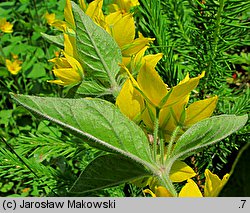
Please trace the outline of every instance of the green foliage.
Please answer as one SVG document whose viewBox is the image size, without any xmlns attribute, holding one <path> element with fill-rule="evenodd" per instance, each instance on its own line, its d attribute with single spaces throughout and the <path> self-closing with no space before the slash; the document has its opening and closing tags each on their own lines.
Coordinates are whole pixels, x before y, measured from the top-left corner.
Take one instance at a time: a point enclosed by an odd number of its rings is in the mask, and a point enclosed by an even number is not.
<svg viewBox="0 0 250 213">
<path fill-rule="evenodd" d="M 173 149 L 172 154 L 174 156 L 178 156 L 178 158 L 185 156 L 186 157 L 192 153 L 196 150 L 206 146 L 210 145 L 221 140 L 236 131 L 244 126 L 248 119 L 247 115 L 243 116 L 227 115 L 222 115 L 220 116 L 216 116 L 206 119 L 195 124 L 191 127 L 177 140 L 176 144 Z"/>
<path fill-rule="evenodd" d="M 144 167 L 136 163 L 130 159 L 119 155 L 113 154 L 107 154 L 94 159 L 85 169 L 80 175 L 70 190 L 70 193 L 77 194 L 75 193 L 82 194 L 88 192 L 93 191 L 104 188 L 106 188 L 118 185 L 122 183 L 130 182 L 136 178 L 140 178 L 145 176 L 149 176 L 151 174 Z"/>
<path fill-rule="evenodd" d="M 117 152 L 139 162 L 142 160 L 148 163 L 151 162 L 149 146 L 147 139 L 143 131 L 134 123 L 126 117 L 112 104 L 106 101 L 99 99 L 72 99 L 58 98 L 40 97 L 30 96 L 16 95 L 12 97 L 30 111 L 41 117 L 56 123 L 77 136 L 81 137 L 90 144 L 95 147 L 114 152 Z"/>
<path fill-rule="evenodd" d="M 198 86 L 196 94 L 191 95 L 191 100 L 201 96 L 206 97 L 212 94 L 217 94 L 219 98 L 217 108 L 215 114 L 231 114 L 242 115 L 249 112 L 249 49 L 250 37 L 249 18 L 250 2 L 239 0 L 202 1 L 190 0 L 168 0 L 164 1 L 140 0 L 141 6 L 136 14 L 138 25 L 138 29 L 146 36 L 150 36 L 155 38 L 154 45 L 148 51 L 154 53 L 162 52 L 164 56 L 157 66 L 159 73 L 167 84 L 171 86 L 182 80 L 187 72 L 194 76 L 201 73 L 202 71 L 206 71 L 206 78 L 201 80 L 200 86 Z M 207 167 L 217 173 L 229 171 L 228 164 L 231 164 L 235 154 L 244 144 L 248 140 L 249 128 L 249 120 L 247 124 L 240 134 L 235 134 L 194 156 L 196 160 L 195 166 L 202 174 Z"/>
<path fill-rule="evenodd" d="M 158 67 L 160 73 L 165 81 L 169 85 L 174 85 L 183 78 L 183 74 L 190 72 L 195 75 L 205 70 L 207 76 L 202 88 L 205 94 L 218 93 L 218 87 L 221 91 L 221 84 L 226 85 L 226 77 L 231 77 L 233 70 L 233 64 L 229 62 L 239 54 L 239 50 L 249 45 L 249 27 L 247 21 L 249 17 L 249 2 L 238 0 L 207 1 L 203 2 L 190 0 L 186 1 L 177 1 L 169 0 L 165 1 L 141 0 L 141 5 L 140 12 L 138 16 L 139 28 L 144 32 L 145 36 L 149 35 L 156 38 L 155 43 L 151 51 L 154 52 L 164 52 L 164 56 Z"/>
<path fill-rule="evenodd" d="M 78 52 L 80 60 L 84 65 L 87 75 L 100 82 L 105 85 L 105 84 L 109 83 L 108 88 L 113 95 L 117 97 L 119 90 L 117 80 L 118 74 L 120 69 L 119 65 L 122 59 L 121 52 L 118 46 L 112 37 L 102 28 L 98 26 L 92 21 L 90 17 L 83 13 L 79 6 L 75 4 L 72 4 L 73 13 L 75 18 L 76 30 L 76 39 Z M 85 84 L 79 86 L 84 88 Z"/>
<path fill-rule="evenodd" d="M 113 153 L 117 153 L 121 155 L 104 155 L 95 159 L 87 166 L 71 189 L 72 193 L 84 193 L 95 190 L 116 185 L 131 180 L 146 176 L 155 176 L 173 195 L 177 195 L 169 179 L 170 170 L 174 162 L 185 155 L 187 157 L 196 150 L 200 150 L 205 147 L 221 140 L 244 126 L 249 116 L 235 116 L 225 115 L 209 118 L 199 122 L 187 130 L 176 142 L 172 151 L 169 144 L 170 155 L 167 158 L 166 164 L 162 164 L 162 161 L 153 161 L 152 153 L 150 153 L 149 143 L 143 131 L 132 121 L 120 113 L 120 112 L 115 106 L 108 102 L 100 99 L 70 99 L 16 95 L 12 97 L 19 103 L 37 116 L 51 121 L 63 127 L 94 147 Z"/>
<path fill-rule="evenodd" d="M 28 96 L 18 96 L 18 100 L 27 108 L 49 121 L 37 120 L 11 100 L 9 92 L 28 95 L 51 96 L 65 96 L 72 98 L 71 91 L 45 82 L 54 78 L 51 71 L 52 65 L 48 62 L 63 45 L 63 37 L 45 22 L 44 15 L 46 11 L 56 13 L 56 17 L 63 19 L 65 0 L 39 1 L 9 1 L 0 3 L 0 18 L 5 17 L 14 24 L 14 32 L 10 34 L 0 34 L 0 134 L 3 138 L 0 147 L 0 196 L 142 196 L 141 189 L 126 183 L 135 178 L 160 174 L 161 164 L 152 163 L 149 142 L 146 135 L 137 126 L 122 115 L 113 105 L 101 100 L 73 99 L 51 99 Z M 200 173 L 207 167 L 223 175 L 231 169 L 232 153 L 236 153 L 249 139 L 249 119 L 242 129 L 226 138 L 229 128 L 233 133 L 246 122 L 246 116 L 239 116 L 249 112 L 249 76 L 249 56 L 248 52 L 249 40 L 249 1 L 231 0 L 209 1 L 203 2 L 191 0 L 164 1 L 140 0 L 141 6 L 135 9 L 137 30 L 147 36 L 156 38 L 153 46 L 148 49 L 150 53 L 165 53 L 156 68 L 169 86 L 175 86 L 188 71 L 192 77 L 206 70 L 206 78 L 191 99 L 218 93 L 219 101 L 216 114 L 236 114 L 228 115 L 227 130 L 222 122 L 223 116 L 213 117 L 194 126 L 179 139 L 165 170 L 169 171 L 179 149 L 186 153 L 186 147 L 200 151 L 195 157 Z M 77 30 L 76 35 L 81 61 L 85 66 L 85 79 L 78 87 L 72 88 L 77 97 L 95 96 L 105 98 L 112 95 L 112 103 L 117 95 L 122 82 L 119 75 L 121 58 L 121 53 L 113 39 L 102 29 L 96 25 L 74 4 L 74 12 Z M 244 172 L 250 169 L 244 164 L 248 156 L 244 147 L 233 167 L 229 183 L 241 187 L 243 183 L 247 186 L 248 173 Z M 22 63 L 22 70 L 15 76 L 10 74 L 5 65 L 5 59 L 12 59 L 12 53 L 17 54 Z M 241 192 L 231 191 L 227 185 L 221 196 L 235 195 L 244 196 Z M 218 129 L 217 134 L 219 141 L 206 149 L 200 149 L 204 145 L 208 145 L 215 141 L 209 139 Z M 108 11 L 108 4 L 112 1 L 104 1 L 104 11 Z M 168 180 L 162 179 L 162 183 L 172 187 Z M 105 150 L 100 151 L 83 142 Z M 103 187 L 116 186 L 118 187 L 102 190 Z M 211 125 L 211 129 L 199 128 Z M 66 131 L 53 123 L 61 125 Z M 81 138 L 74 137 L 71 133 Z M 98 183 L 98 179 L 104 180 Z M 205 138 L 200 139 L 198 135 Z"/>
</svg>

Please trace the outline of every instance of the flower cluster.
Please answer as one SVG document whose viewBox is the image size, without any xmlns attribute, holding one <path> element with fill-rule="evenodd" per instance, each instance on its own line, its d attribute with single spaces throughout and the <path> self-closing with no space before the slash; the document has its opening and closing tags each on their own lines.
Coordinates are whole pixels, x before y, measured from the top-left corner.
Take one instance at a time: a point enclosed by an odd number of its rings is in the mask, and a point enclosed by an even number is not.
<svg viewBox="0 0 250 213">
<path fill-rule="evenodd" d="M 116 41 L 122 52 L 123 59 L 123 63 L 129 66 L 133 58 L 142 50 L 151 43 L 155 39 L 149 38 L 144 38 L 141 33 L 137 39 L 136 32 L 133 15 L 130 13 L 130 9 L 135 6 L 139 5 L 138 1 L 125 0 L 116 0 L 110 7 L 110 14 L 104 15 L 102 8 L 103 4 L 103 0 L 95 0 L 87 5 L 84 0 L 79 2 L 82 9 L 95 23 L 107 31 L 114 39 Z M 79 83 L 84 79 L 84 71 L 82 66 L 79 62 L 77 54 L 75 32 L 75 25 L 71 5 L 69 0 L 67 0 L 64 12 L 65 17 L 65 21 L 56 20 L 55 14 L 46 13 L 45 16 L 48 24 L 62 31 L 64 35 L 64 51 L 62 51 L 63 58 L 55 58 L 49 61 L 55 63 L 53 71 L 58 80 L 53 80 L 49 82 L 66 86 Z"/>
<path fill-rule="evenodd" d="M 162 55 L 160 53 L 155 55 L 149 55 L 142 57 L 140 64 L 141 64 L 136 80 L 131 74 L 129 70 L 124 66 L 130 78 L 126 80 L 116 101 L 116 103 L 120 110 L 131 119 L 137 122 L 142 120 L 148 129 L 152 132 L 154 128 L 154 124 L 157 118 L 159 121 L 159 127 L 160 131 L 167 141 L 170 138 L 177 126 L 181 126 L 183 131 L 192 125 L 205 118 L 211 116 L 216 106 L 217 100 L 217 96 L 195 102 L 187 106 L 190 94 L 190 92 L 196 88 L 200 79 L 204 76 L 204 72 L 199 76 L 191 79 L 188 74 L 179 84 L 171 88 L 168 87 L 163 81 L 155 69 L 157 62 L 161 59 Z M 184 132 L 180 132 L 181 135 Z"/>
</svg>

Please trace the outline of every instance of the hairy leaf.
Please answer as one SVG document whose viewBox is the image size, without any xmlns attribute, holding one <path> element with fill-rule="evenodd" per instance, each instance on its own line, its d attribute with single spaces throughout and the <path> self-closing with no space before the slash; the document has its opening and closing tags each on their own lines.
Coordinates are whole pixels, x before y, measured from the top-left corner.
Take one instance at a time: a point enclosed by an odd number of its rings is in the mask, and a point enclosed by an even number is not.
<svg viewBox="0 0 250 213">
<path fill-rule="evenodd" d="M 109 154 L 98 157 L 92 161 L 80 175 L 70 190 L 71 193 L 83 193 L 109 187 L 118 185 L 122 183 L 128 182 L 136 178 L 143 177 L 151 175 L 151 173 L 145 169 L 142 165 L 138 164 L 130 159 L 124 157 L 120 155 L 113 154 Z"/>
<path fill-rule="evenodd" d="M 175 158 L 179 158 L 185 155 L 185 157 L 192 154 L 196 150 L 212 144 L 221 140 L 239 129 L 244 126 L 247 121 L 248 117 L 247 115 L 242 116 L 230 115 L 219 115 L 221 116 L 216 116 L 209 118 L 197 123 L 191 127 L 178 139 L 171 155 L 171 157 Z"/>
<path fill-rule="evenodd" d="M 89 144 L 96 147 L 105 149 L 114 152 L 119 153 L 149 167 L 152 167 L 151 162 L 152 162 L 149 145 L 147 138 L 143 131 L 134 123 L 126 117 L 111 103 L 100 99 L 67 99 L 63 98 L 41 97 L 20 95 L 16 95 L 12 97 L 23 106 L 35 114 L 60 125 L 82 139 L 88 139 Z"/>
<path fill-rule="evenodd" d="M 85 65 L 85 69 L 88 74 L 93 77 L 104 80 L 108 82 L 113 85 L 116 77 L 120 69 L 118 64 L 122 62 L 122 57 L 121 52 L 117 44 L 111 36 L 102 28 L 93 22 L 93 20 L 81 10 L 79 6 L 72 2 L 72 8 L 75 19 L 76 29 L 76 38 L 77 46 L 79 57 L 80 62 Z"/>
</svg>

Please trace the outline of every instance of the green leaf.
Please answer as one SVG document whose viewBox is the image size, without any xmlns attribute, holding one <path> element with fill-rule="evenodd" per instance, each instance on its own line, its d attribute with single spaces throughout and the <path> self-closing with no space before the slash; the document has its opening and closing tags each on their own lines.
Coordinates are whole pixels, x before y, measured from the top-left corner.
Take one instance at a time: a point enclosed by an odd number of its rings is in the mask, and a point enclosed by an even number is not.
<svg viewBox="0 0 250 213">
<path fill-rule="evenodd" d="M 148 171 L 142 165 L 138 164 L 130 159 L 124 157 L 120 155 L 112 154 L 109 154 L 98 157 L 92 161 L 80 175 L 70 190 L 71 193 L 84 193 L 88 192 L 118 185 L 123 183 L 128 182 L 137 178 L 148 176 L 153 174 Z"/>
<path fill-rule="evenodd" d="M 110 82 L 111 87 L 112 86 L 116 85 L 116 77 L 120 69 L 119 64 L 122 60 L 122 57 L 120 49 L 113 38 L 102 28 L 95 24 L 92 19 L 83 12 L 78 5 L 72 2 L 72 9 L 75 20 L 76 28 L 76 36 L 77 48 L 80 62 L 85 65 L 85 69 L 88 74 L 92 77 Z"/>
<path fill-rule="evenodd" d="M 80 95 L 88 95 L 93 96 L 91 95 L 100 96 L 106 94 L 110 94 L 112 93 L 108 91 L 108 89 L 102 86 L 96 82 L 94 81 L 82 81 L 82 82 L 79 86 L 76 93 Z"/>
<path fill-rule="evenodd" d="M 58 35 L 54 36 L 55 35 L 49 35 L 41 32 L 42 37 L 46 39 L 46 40 L 59 46 L 59 47 L 63 47 L 64 45 L 64 39 L 63 34 Z"/>
<path fill-rule="evenodd" d="M 28 78 L 31 78 L 36 79 L 41 77 L 45 77 L 46 75 L 46 71 L 44 67 L 44 64 L 40 62 L 39 62 L 35 64 L 34 65 L 32 69 L 27 75 Z"/>
<path fill-rule="evenodd" d="M 0 77 L 5 77 L 9 76 L 9 71 L 5 68 L 7 67 L 0 67 Z"/>
<path fill-rule="evenodd" d="M 232 115 L 221 115 L 219 116 L 215 116 L 201 121 L 195 124 L 188 129 L 178 140 L 172 152 L 171 157 L 175 159 L 185 156 L 186 158 L 190 155 L 195 151 L 204 147 L 210 145 L 223 139 L 244 126 L 248 119 L 247 115 L 240 116 Z"/>
<path fill-rule="evenodd" d="M 23 106 L 35 114 L 59 125 L 70 131 L 73 134 L 85 140 L 87 139 L 88 143 L 93 146 L 121 154 L 152 168 L 152 162 L 149 143 L 145 134 L 137 125 L 122 114 L 117 107 L 109 102 L 99 99 L 68 99 L 62 98 L 42 97 L 19 95 L 14 95 L 13 98 Z"/>
<path fill-rule="evenodd" d="M 249 162 L 250 156 L 250 145 L 248 142 L 241 150 L 237 157 L 237 158 L 234 163 L 232 169 L 230 173 L 229 179 L 228 181 L 221 191 L 219 195 L 219 197 L 250 197 L 250 184 L 249 179 L 250 181 L 250 166 Z"/>
</svg>

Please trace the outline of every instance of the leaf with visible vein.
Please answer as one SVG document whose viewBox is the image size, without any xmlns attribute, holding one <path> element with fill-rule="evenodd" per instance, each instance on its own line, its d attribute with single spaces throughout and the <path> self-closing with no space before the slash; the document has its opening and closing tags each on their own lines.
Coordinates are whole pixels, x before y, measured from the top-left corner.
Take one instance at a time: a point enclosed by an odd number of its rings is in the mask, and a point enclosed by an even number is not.
<svg viewBox="0 0 250 213">
<path fill-rule="evenodd" d="M 80 62 L 85 65 L 85 70 L 90 76 L 110 82 L 110 85 L 113 86 L 116 84 L 116 77 L 120 69 L 119 64 L 122 60 L 122 57 L 120 49 L 114 39 L 102 28 L 94 23 L 92 19 L 82 11 L 78 5 L 72 2 L 72 10 L 74 15 L 76 27 L 76 36 L 77 48 Z"/>
<path fill-rule="evenodd" d="M 73 134 L 85 140 L 87 139 L 89 144 L 93 146 L 121 154 L 145 166 L 154 170 L 153 162 L 151 156 L 148 140 L 144 132 L 139 127 L 120 112 L 117 107 L 109 102 L 99 99 L 68 99 L 64 98 L 42 97 L 19 95 L 14 95 L 13 98 L 21 105 L 40 117 L 50 120 L 68 130 Z"/>
</svg>

